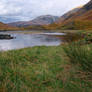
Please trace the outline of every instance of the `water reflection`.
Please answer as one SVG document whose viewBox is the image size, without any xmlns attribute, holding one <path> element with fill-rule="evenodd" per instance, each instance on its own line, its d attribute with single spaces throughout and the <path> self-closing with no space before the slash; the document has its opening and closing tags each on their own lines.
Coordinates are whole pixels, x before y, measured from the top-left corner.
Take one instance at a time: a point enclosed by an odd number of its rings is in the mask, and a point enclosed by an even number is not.
<svg viewBox="0 0 92 92">
<path fill-rule="evenodd" d="M 62 41 L 60 41 L 62 40 L 58 38 L 49 34 L 49 35 L 45 33 L 46 34 L 26 34 L 20 33 L 22 34 L 16 33 L 12 33 L 11 35 L 17 38 L 9 40 L 0 40 L 0 50 L 7 50 L 18 49 L 27 47 L 40 46 L 56 46 L 60 45 Z M 59 36 L 59 33 L 58 34 Z"/>
</svg>

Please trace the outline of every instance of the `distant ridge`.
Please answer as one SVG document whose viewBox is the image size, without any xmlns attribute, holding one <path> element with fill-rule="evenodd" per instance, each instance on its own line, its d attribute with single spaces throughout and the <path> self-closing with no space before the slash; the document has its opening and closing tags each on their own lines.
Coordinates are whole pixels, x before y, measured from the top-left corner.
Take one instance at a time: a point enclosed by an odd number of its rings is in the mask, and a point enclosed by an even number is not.
<svg viewBox="0 0 92 92">
<path fill-rule="evenodd" d="M 11 17 L 4 16 L 0 16 L 0 21 L 4 23 L 8 23 L 12 22 L 16 21 L 14 22 L 19 21 L 19 19 Z"/>
<path fill-rule="evenodd" d="M 9 23 L 9 25 L 17 27 L 24 27 L 33 26 L 37 26 L 40 25 L 38 26 L 44 25 L 48 25 L 53 23 L 58 20 L 59 17 L 50 15 L 43 15 L 45 16 L 40 16 L 30 21 L 23 21 L 17 22 Z"/>
<path fill-rule="evenodd" d="M 13 27 L 8 25 L 1 22 L 0 23 L 0 31 L 4 31 L 11 30 L 18 30 L 18 28 L 17 27 Z"/>
</svg>

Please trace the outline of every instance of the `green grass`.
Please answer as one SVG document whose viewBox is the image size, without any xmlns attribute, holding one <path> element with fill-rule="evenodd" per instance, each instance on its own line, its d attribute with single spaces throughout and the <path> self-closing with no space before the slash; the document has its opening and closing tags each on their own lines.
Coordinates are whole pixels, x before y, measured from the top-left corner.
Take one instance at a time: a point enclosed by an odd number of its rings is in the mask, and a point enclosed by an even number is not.
<svg viewBox="0 0 92 92">
<path fill-rule="evenodd" d="M 69 46 L 64 47 L 64 52 L 65 50 L 66 54 L 69 58 L 72 64 L 77 65 L 79 65 L 82 70 L 86 73 L 87 73 L 88 77 L 89 75 L 92 81 L 92 44 L 88 45 L 89 44 L 83 45 L 82 46 L 81 42 L 72 42 L 74 43 L 67 45 Z"/>
<path fill-rule="evenodd" d="M 26 48 L 24 49 L 16 50 L 4 52 L 0 52 L 0 92 L 91 92 L 92 90 L 91 86 L 92 88 L 91 82 L 88 81 L 80 78 L 79 75 L 81 73 L 78 73 L 79 67 L 75 65 L 75 66 L 70 63 L 63 50 L 62 46 L 54 47 L 47 47 L 43 46 L 41 47 Z"/>
</svg>

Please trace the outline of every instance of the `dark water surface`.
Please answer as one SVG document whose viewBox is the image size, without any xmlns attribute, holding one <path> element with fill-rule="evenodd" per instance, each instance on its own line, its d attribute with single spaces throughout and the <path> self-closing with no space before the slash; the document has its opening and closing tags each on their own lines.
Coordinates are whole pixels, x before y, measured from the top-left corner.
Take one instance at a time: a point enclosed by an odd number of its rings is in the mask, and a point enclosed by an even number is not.
<svg viewBox="0 0 92 92">
<path fill-rule="evenodd" d="M 0 50 L 6 50 L 4 51 L 9 50 L 18 49 L 23 48 L 37 46 L 57 46 L 61 44 L 62 43 L 62 39 L 61 41 L 60 37 L 56 37 L 59 35 L 60 36 L 65 34 L 61 33 L 31 33 L 27 31 L 23 32 L 24 31 L 18 31 L 20 32 L 14 31 L 15 32 L 11 31 L 12 32 L 0 32 L 0 34 L 9 34 L 14 37 L 16 38 L 12 39 L 2 39 L 4 40 L 0 39 Z"/>
</svg>

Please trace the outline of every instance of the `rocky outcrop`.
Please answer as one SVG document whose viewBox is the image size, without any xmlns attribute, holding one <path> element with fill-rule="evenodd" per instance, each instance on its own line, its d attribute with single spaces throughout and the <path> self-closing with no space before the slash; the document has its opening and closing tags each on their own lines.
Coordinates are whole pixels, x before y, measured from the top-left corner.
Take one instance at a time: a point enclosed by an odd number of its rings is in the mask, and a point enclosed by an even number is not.
<svg viewBox="0 0 92 92">
<path fill-rule="evenodd" d="M 0 39 L 13 39 L 15 37 L 10 36 L 12 35 L 4 34 L 0 34 Z"/>
</svg>

